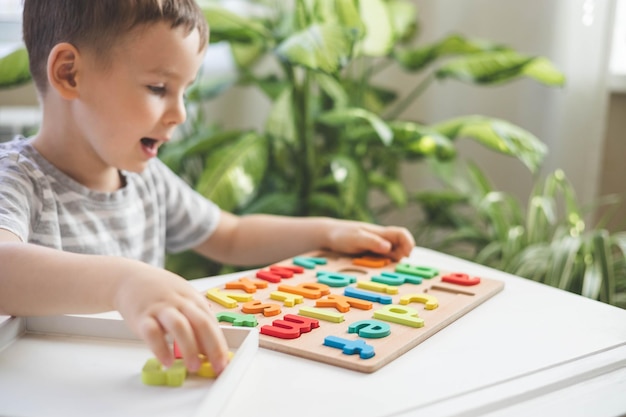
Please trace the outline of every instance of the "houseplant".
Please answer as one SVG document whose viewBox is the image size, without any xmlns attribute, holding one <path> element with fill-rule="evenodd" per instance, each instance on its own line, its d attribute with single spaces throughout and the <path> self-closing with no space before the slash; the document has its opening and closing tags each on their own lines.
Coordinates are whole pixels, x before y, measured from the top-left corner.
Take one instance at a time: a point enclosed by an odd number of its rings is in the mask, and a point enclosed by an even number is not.
<svg viewBox="0 0 626 417">
<path fill-rule="evenodd" d="M 424 215 L 414 228 L 416 240 L 434 249 L 555 287 L 621 307 L 626 309 L 626 232 L 611 232 L 603 227 L 607 216 L 590 227 L 585 221 L 598 207 L 582 208 L 577 200 L 575 191 L 560 169 L 542 179 L 538 179 L 527 203 L 522 205 L 513 195 L 496 190 L 477 166 L 462 167 L 458 165 L 439 164 L 434 170 L 445 185 L 444 190 L 420 192 L 410 198 L 418 201 Z M 620 202 L 620 196 L 605 196 L 598 204 L 616 207 Z"/>
<path fill-rule="evenodd" d="M 462 138 L 472 139 L 495 151 L 518 158 L 534 173 L 547 152 L 541 141 L 525 130 L 506 121 L 480 116 L 461 117 L 432 125 L 397 118 L 404 107 L 417 98 L 434 82 L 449 79 L 481 85 L 495 85 L 527 77 L 551 86 L 563 85 L 564 77 L 546 58 L 523 55 L 505 46 L 452 34 L 432 44 L 419 44 L 417 37 L 417 10 L 413 4 L 404 0 L 266 1 L 241 1 L 253 15 L 230 12 L 225 6 L 230 3 L 204 0 L 200 3 L 211 26 L 211 42 L 227 42 L 238 65 L 236 77 L 225 80 L 201 77 L 188 94 L 189 121 L 181 128 L 182 139 L 166 146 L 160 157 L 199 191 L 225 209 L 241 214 L 259 212 L 292 215 L 324 215 L 375 222 L 381 206 L 404 207 L 410 200 L 399 174 L 400 165 L 429 159 L 452 160 L 456 155 L 455 140 Z M 247 127 L 228 131 L 206 123 L 206 102 L 216 98 L 235 85 L 261 89 L 272 105 L 264 129 L 256 131 Z M 28 80 L 23 50 L 0 58 L 0 88 Z M 397 65 L 414 74 L 415 85 L 404 94 L 383 87 L 375 80 L 378 73 L 389 65 Z M 219 267 L 184 254 L 170 259 L 168 266 L 188 277 L 215 274 Z M 369 195 L 374 190 L 380 191 L 386 201 L 373 201 Z"/>
<path fill-rule="evenodd" d="M 211 27 L 211 42 L 227 42 L 238 65 L 237 77 L 224 80 L 201 77 L 188 96 L 190 117 L 183 139 L 166 148 L 160 157 L 199 191 L 227 210 L 242 214 L 258 212 L 292 215 L 323 215 L 376 222 L 378 212 L 384 206 L 404 207 L 408 202 L 407 191 L 399 176 L 400 165 L 432 158 L 440 160 L 454 159 L 456 152 L 454 141 L 459 138 L 473 139 L 494 150 L 518 158 L 533 172 L 537 170 L 546 151 L 545 146 L 530 133 L 505 121 L 482 116 L 461 117 L 432 125 L 396 118 L 402 109 L 437 81 L 451 79 L 482 85 L 497 85 L 526 76 L 551 86 L 562 85 L 565 77 L 544 58 L 522 55 L 505 46 L 452 34 L 432 44 L 415 46 L 417 11 L 411 2 L 382 0 L 318 2 L 300 0 L 291 2 L 243 2 L 257 13 L 249 17 L 231 12 L 219 2 L 201 2 Z M 257 88 L 267 96 L 272 107 L 263 130 L 244 129 L 227 131 L 206 124 L 205 104 L 236 85 Z M 415 86 L 405 94 L 381 87 L 375 76 L 388 65 L 397 65 L 414 74 Z M 374 189 L 385 197 L 374 202 L 369 196 Z M 184 265 L 193 265 L 185 254 Z"/>
</svg>

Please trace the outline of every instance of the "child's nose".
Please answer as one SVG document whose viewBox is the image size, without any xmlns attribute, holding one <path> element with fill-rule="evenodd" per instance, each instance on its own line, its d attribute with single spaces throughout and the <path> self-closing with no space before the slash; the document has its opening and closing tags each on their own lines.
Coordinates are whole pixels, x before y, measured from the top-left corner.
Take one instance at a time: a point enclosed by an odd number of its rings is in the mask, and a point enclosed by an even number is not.
<svg viewBox="0 0 626 417">
<path fill-rule="evenodd" d="M 178 125 L 183 123 L 186 119 L 186 110 L 185 105 L 184 98 L 185 97 L 181 96 L 176 99 L 172 101 L 171 105 L 167 114 L 167 119 L 166 117 L 167 124 L 173 124 Z"/>
</svg>

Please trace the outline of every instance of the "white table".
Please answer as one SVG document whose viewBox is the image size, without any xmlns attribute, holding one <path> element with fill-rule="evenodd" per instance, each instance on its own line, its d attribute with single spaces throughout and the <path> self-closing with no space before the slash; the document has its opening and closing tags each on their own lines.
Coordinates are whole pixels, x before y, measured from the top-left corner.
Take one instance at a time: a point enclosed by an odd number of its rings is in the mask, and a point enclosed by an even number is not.
<svg viewBox="0 0 626 417">
<path fill-rule="evenodd" d="M 223 417 L 260 416 L 286 417 L 325 416 L 410 416 L 492 415 L 613 416 L 626 414 L 626 311 L 615 307 L 422 248 L 416 248 L 410 257 L 421 263 L 505 281 L 504 290 L 404 355 L 372 374 L 364 374 L 260 348 L 257 356 L 222 413 Z M 198 280 L 193 283 L 198 289 L 207 289 L 233 279 L 231 275 Z"/>
<path fill-rule="evenodd" d="M 504 281 L 504 290 L 405 354 L 372 374 L 365 374 L 260 348 L 220 415 L 225 417 L 386 416 L 527 416 L 531 415 L 608 417 L 626 414 L 626 311 L 601 303 L 422 248 L 416 248 L 410 257 L 419 263 Z M 192 281 L 196 288 L 202 290 L 221 285 L 246 272 Z"/>
</svg>

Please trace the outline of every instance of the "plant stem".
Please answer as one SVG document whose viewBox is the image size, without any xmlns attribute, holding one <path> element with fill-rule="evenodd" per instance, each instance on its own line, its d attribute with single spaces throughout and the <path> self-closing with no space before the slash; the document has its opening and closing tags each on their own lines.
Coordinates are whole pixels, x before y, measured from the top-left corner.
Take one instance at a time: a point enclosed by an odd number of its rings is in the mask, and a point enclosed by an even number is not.
<svg viewBox="0 0 626 417">
<path fill-rule="evenodd" d="M 435 79 L 433 72 L 429 76 L 424 79 L 404 98 L 393 108 L 385 115 L 384 119 L 389 120 L 393 120 L 397 118 L 408 106 L 411 102 L 425 91 Z"/>
<path fill-rule="evenodd" d="M 294 124 L 299 144 L 301 158 L 299 162 L 301 175 L 300 177 L 299 200 L 300 209 L 298 210 L 300 215 L 308 215 L 308 203 L 313 187 L 313 183 L 315 164 L 315 152 L 312 135 L 309 128 L 308 105 L 308 92 L 310 81 L 308 72 L 305 71 L 301 85 L 299 84 L 293 67 L 286 65 L 285 70 L 292 88 L 292 99 Z"/>
</svg>

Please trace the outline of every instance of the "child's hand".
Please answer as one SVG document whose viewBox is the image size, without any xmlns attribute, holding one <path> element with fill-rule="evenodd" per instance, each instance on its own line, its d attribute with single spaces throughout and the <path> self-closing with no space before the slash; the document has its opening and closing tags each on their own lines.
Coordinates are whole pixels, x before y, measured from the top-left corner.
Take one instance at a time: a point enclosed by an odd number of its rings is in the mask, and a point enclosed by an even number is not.
<svg viewBox="0 0 626 417">
<path fill-rule="evenodd" d="M 115 306 L 135 333 L 145 340 L 159 361 L 167 367 L 171 365 L 174 359 L 172 351 L 166 339 L 168 333 L 177 343 L 183 356 L 187 368 L 193 372 L 200 368 L 199 354 L 205 355 L 212 364 L 215 371 L 219 374 L 226 366 L 228 359 L 227 344 L 218 323 L 210 309 L 208 301 L 181 277 L 167 271 L 142 264 L 133 275 L 122 279 L 115 296 Z"/>
<path fill-rule="evenodd" d="M 398 262 L 403 257 L 408 256 L 415 245 L 414 238 L 406 228 L 400 227 L 387 227 L 365 223 L 352 221 L 334 221 L 329 224 L 327 232 L 327 242 L 325 246 L 328 249 L 344 253 L 352 254 L 370 251 L 388 257 Z"/>
</svg>

